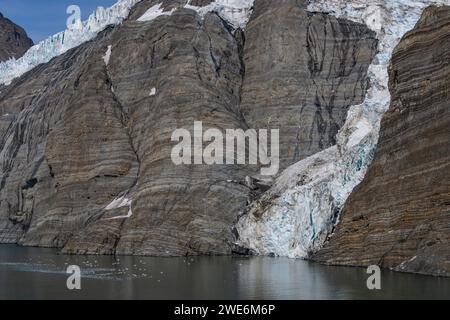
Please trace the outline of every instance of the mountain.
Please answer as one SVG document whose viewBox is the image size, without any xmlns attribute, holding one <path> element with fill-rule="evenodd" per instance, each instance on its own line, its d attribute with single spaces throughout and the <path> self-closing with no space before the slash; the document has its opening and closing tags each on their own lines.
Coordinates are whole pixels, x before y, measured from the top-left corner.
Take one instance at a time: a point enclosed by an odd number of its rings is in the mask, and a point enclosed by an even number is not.
<svg viewBox="0 0 450 320">
<path fill-rule="evenodd" d="M 291 166 L 278 177 L 272 187 L 249 206 L 236 225 L 240 245 L 260 254 L 285 256 L 310 259 L 328 264 L 358 266 L 378 265 L 400 271 L 449 276 L 450 249 L 449 232 L 449 186 L 450 144 L 448 96 L 449 80 L 449 6 L 431 6 L 424 10 L 414 2 L 410 7 L 385 8 L 377 37 L 380 41 L 380 51 L 374 61 L 377 66 L 384 57 L 384 68 L 389 74 L 368 72 L 372 83 L 371 90 L 391 91 L 373 94 L 369 92 L 364 103 L 352 110 L 358 121 L 365 118 L 373 129 L 364 135 L 358 134 L 359 143 L 351 143 L 345 126 L 340 130 L 336 147 L 329 148 Z M 374 104 L 369 101 L 388 103 L 386 112 L 373 113 Z M 328 3 L 311 8 L 329 10 L 338 13 L 340 6 L 334 7 Z M 369 16 L 370 6 L 366 6 L 366 13 L 360 8 L 358 12 L 362 17 Z M 355 11 L 339 12 L 345 16 L 353 15 Z M 376 130 L 379 119 L 382 125 Z"/>
<path fill-rule="evenodd" d="M 389 71 L 392 100 L 390 108 L 382 119 L 380 139 L 374 160 L 360 186 L 354 191 L 345 205 L 340 222 L 326 246 L 315 255 L 313 259 L 331 264 L 356 265 L 368 265 L 375 264 L 401 271 L 450 276 L 450 112 L 449 99 L 450 77 L 450 7 L 427 7 L 414 29 L 405 35 L 395 50 Z"/>
<path fill-rule="evenodd" d="M 448 116 L 445 106 L 447 82 L 446 7 L 432 7 L 421 14 L 428 5 L 445 3 L 440 0 L 403 1 L 285 0 L 280 1 L 258 0 L 120 0 L 113 7 L 96 11 L 79 29 L 62 32 L 31 48 L 21 60 L 0 63 L 0 242 L 59 248 L 65 253 L 88 254 L 126 254 L 168 256 L 250 253 L 308 258 L 332 264 L 365 265 L 370 262 L 393 268 L 406 259 L 430 262 L 403 270 L 436 274 L 435 263 L 447 264 L 445 226 L 448 151 Z M 223 165 L 175 164 L 172 160 L 175 129 L 193 131 L 195 121 L 201 121 L 204 129 L 279 129 L 280 174 L 269 177 L 260 176 L 263 165 Z M 419 258 L 419 248 L 397 236 L 422 225 L 438 231 L 439 238 L 431 231 L 421 231 L 422 238 L 436 250 Z M 370 242 L 381 233 L 381 248 L 362 254 L 360 241 Z M 388 246 L 406 242 L 409 248 L 397 247 L 400 253 L 379 261 Z M 376 212 L 379 208 L 394 210 L 388 216 L 396 221 L 395 228 Z M 406 177 L 410 180 L 405 185 L 394 182 Z M 413 220 L 408 210 L 420 212 Z M 439 226 L 426 219 L 440 219 Z M 405 34 L 417 24 L 418 31 Z M 433 148 L 424 142 L 434 141 Z M 391 189 L 392 199 L 385 195 Z"/>
<path fill-rule="evenodd" d="M 4 17 L 0 11 L 0 62 L 6 61 L 11 58 L 20 58 L 33 44 L 32 40 L 28 37 L 24 29 L 14 23 L 8 19 Z"/>
<path fill-rule="evenodd" d="M 92 41 L 83 44 L 30 71 L 0 92 L 0 110 L 8 115 L 2 127 L 2 162 L 0 237 L 3 242 L 18 242 L 24 245 L 59 247 L 68 252 L 167 255 L 206 254 L 228 254 L 232 252 L 234 240 L 232 226 L 254 194 L 245 177 L 259 173 L 259 167 L 233 166 L 176 166 L 171 162 L 172 132 L 178 128 L 191 128 L 195 120 L 202 121 L 204 127 L 246 129 L 251 125 L 257 129 L 269 110 L 260 112 L 261 119 L 254 116 L 262 102 L 269 99 L 280 108 L 280 120 L 304 113 L 305 126 L 315 139 L 307 154 L 285 155 L 290 162 L 331 144 L 330 133 L 345 122 L 345 114 L 350 104 L 362 102 L 367 84 L 366 72 L 376 48 L 375 34 L 361 24 L 333 18 L 323 14 L 308 14 L 303 1 L 287 1 L 277 6 L 267 1 L 255 1 L 252 16 L 249 11 L 254 1 L 240 2 L 231 8 L 227 1 L 183 8 L 179 1 L 166 1 L 161 5 L 152 1 L 140 1 L 122 24 L 105 29 Z M 280 33 L 290 28 L 288 46 L 280 51 L 278 39 L 269 35 L 272 30 Z M 290 126 L 282 143 L 283 150 L 299 136 Z M 274 89 L 289 86 L 279 97 L 266 90 L 268 78 Z M 275 13 L 289 18 L 281 28 L 269 15 Z M 297 78 L 313 74 L 312 80 L 292 82 Z M 295 99 L 286 96 L 297 89 L 300 93 Z M 346 89 L 341 93 L 333 89 L 339 85 Z M 273 69 L 273 74 L 263 75 L 267 68 Z M 296 18 L 305 22 L 300 25 L 293 24 Z M 287 54 L 289 50 L 303 52 L 295 55 Z M 322 130 L 316 131 L 319 117 Z M 249 19 L 248 30 L 241 29 Z M 329 53 L 324 50 L 323 43 L 330 47 Z M 279 128 L 279 120 L 272 127 Z M 305 84 L 312 90 L 304 91 Z"/>
</svg>

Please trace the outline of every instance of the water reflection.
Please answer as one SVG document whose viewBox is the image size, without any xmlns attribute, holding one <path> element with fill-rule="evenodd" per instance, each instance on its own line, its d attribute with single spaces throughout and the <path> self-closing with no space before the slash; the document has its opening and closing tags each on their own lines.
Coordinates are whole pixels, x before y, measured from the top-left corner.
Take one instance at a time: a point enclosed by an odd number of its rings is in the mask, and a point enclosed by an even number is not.
<svg viewBox="0 0 450 320">
<path fill-rule="evenodd" d="M 0 245 L 0 299 L 242 299 L 402 299 L 450 299 L 450 279 L 395 273 L 387 271 L 382 272 L 382 291 L 369 291 L 366 286 L 367 275 L 364 269 L 323 266 L 303 261 L 280 258 L 246 257 L 200 257 L 178 258 L 125 257 L 97 256 L 70 256 L 57 254 L 56 250 L 48 249 L 26 248 L 10 245 Z M 82 291 L 69 291 L 66 287 L 67 275 L 65 271 L 68 265 L 79 265 L 82 270 Z"/>
</svg>

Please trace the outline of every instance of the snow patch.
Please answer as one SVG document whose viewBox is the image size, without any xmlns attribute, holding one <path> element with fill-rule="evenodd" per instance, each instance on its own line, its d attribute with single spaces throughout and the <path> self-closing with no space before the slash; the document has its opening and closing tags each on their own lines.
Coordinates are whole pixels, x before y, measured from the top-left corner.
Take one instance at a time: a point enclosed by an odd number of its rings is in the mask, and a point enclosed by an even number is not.
<svg viewBox="0 0 450 320">
<path fill-rule="evenodd" d="M 164 12 L 162 7 L 162 3 L 160 3 L 153 6 L 146 11 L 141 17 L 137 19 L 137 21 L 144 22 L 151 21 L 160 16 L 164 16 L 164 15 L 168 16 L 172 14 L 173 13 L 175 9 L 173 9 L 170 11 Z"/>
<path fill-rule="evenodd" d="M 122 219 L 131 217 L 133 213 L 132 210 L 132 200 L 127 198 L 123 196 L 113 200 L 108 206 L 106 206 L 104 210 L 108 211 L 128 206 L 129 207 L 128 214 L 124 216 L 118 216 L 106 219 L 107 220 L 111 220 Z"/>
<path fill-rule="evenodd" d="M 133 214 L 132 209 L 130 204 L 129 209 L 129 210 L 127 215 L 119 216 L 114 217 L 106 219 L 107 220 L 112 220 L 125 219 L 130 218 Z"/>
<path fill-rule="evenodd" d="M 114 199 L 109 205 L 105 207 L 105 210 L 112 210 L 123 207 L 132 205 L 131 204 L 131 200 L 127 198 L 124 196 L 122 196 L 122 197 Z"/>
<path fill-rule="evenodd" d="M 112 51 L 112 47 L 113 46 L 109 45 L 107 50 L 104 56 L 103 55 L 103 59 L 105 63 L 105 65 L 108 65 L 109 63 Z"/>
<path fill-rule="evenodd" d="M 98 7 L 92 15 L 77 28 L 68 29 L 52 36 L 31 47 L 25 54 L 25 55 L 17 60 L 13 58 L 0 64 L 0 84 L 8 85 L 15 79 L 40 64 L 49 62 L 53 58 L 62 54 L 75 47 L 95 38 L 99 32 L 103 31 L 108 25 L 116 25 L 121 23 L 124 19 L 128 17 L 131 8 L 142 0 L 118 0 L 118 2 L 109 8 Z"/>
<path fill-rule="evenodd" d="M 390 106 L 390 94 L 388 86 L 388 66 L 394 49 L 405 33 L 414 28 L 424 9 L 430 5 L 448 4 L 448 0 L 376 0 L 372 1 L 360 0 L 316 0 L 309 3 L 308 10 L 312 12 L 326 12 L 339 17 L 366 24 L 376 33 L 379 41 L 379 52 L 367 72 L 371 85 L 362 104 L 353 106 L 349 110 L 346 122 L 337 136 L 337 146 L 331 148 L 295 164 L 284 171 L 275 184 L 259 201 L 251 206 L 248 213 L 239 220 L 236 226 L 240 238 L 238 244 L 263 255 L 270 254 L 295 258 L 304 258 L 321 248 L 326 239 L 338 222 L 340 213 L 347 199 L 353 190 L 363 179 L 372 160 L 378 142 L 381 118 Z"/>
</svg>

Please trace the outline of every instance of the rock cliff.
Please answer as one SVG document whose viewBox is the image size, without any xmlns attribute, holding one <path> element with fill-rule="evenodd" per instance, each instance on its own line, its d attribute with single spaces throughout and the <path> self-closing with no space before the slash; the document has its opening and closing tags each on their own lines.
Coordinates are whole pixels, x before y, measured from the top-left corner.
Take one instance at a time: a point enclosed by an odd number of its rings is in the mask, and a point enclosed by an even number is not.
<svg viewBox="0 0 450 320">
<path fill-rule="evenodd" d="M 309 258 L 329 264 L 360 265 L 377 264 L 403 271 L 449 275 L 449 96 L 450 8 L 430 6 L 413 29 L 400 39 L 418 20 L 426 4 L 442 0 L 404 1 L 377 0 L 375 5 L 366 1 L 242 0 L 120 0 L 115 7 L 95 13 L 85 26 L 90 32 L 86 38 L 64 42 L 67 31 L 54 36 L 20 62 L 0 65 L 0 138 L 0 242 L 60 248 L 67 253 L 90 254 L 126 254 L 168 256 L 211 254 L 231 254 L 234 250 L 251 249 L 257 253 Z M 280 129 L 281 172 L 272 186 L 258 176 L 261 165 L 175 165 L 171 158 L 175 129 L 193 130 L 194 121 L 201 121 L 204 129 Z"/>
<path fill-rule="evenodd" d="M 306 12 L 306 1 L 282 1 L 256 0 L 253 14 L 245 32 L 246 40 L 244 51 L 245 74 L 241 97 L 241 107 L 244 117 L 251 128 L 280 128 L 280 153 L 281 169 L 336 144 L 336 135 L 344 123 L 350 106 L 360 104 L 364 99 L 368 87 L 367 70 L 377 50 L 376 34 L 364 25 L 325 14 Z"/>
<path fill-rule="evenodd" d="M 333 144 L 333 135 L 343 123 L 350 105 L 361 102 L 367 88 L 367 69 L 376 51 L 376 36 L 363 25 L 319 13 L 309 14 L 303 1 L 282 1 L 279 7 L 268 1 L 255 1 L 253 15 L 249 9 L 253 1 L 240 1 L 238 8 L 228 8 L 234 3 L 202 1 L 141 1 L 132 9 L 128 18 L 120 25 L 107 28 L 94 39 L 33 69 L 0 90 L 1 134 L 0 241 L 25 245 L 58 247 L 69 253 L 138 254 L 176 256 L 188 254 L 230 254 L 235 240 L 231 227 L 256 193 L 246 177 L 258 172 L 259 166 L 216 165 L 212 166 L 185 165 L 175 166 L 171 160 L 171 133 L 178 128 L 192 129 L 194 121 L 202 121 L 204 128 L 235 129 L 282 127 L 281 157 L 290 163 Z M 281 126 L 286 119 L 296 119 L 285 126 Z M 265 123 L 272 112 L 274 122 Z M 278 15 L 278 22 L 268 17 Z"/>
<path fill-rule="evenodd" d="M 0 11 L 0 62 L 6 61 L 11 58 L 19 58 L 33 45 L 33 41 L 28 37 L 24 29 L 14 23 L 8 19 L 4 17 Z"/>
<path fill-rule="evenodd" d="M 450 108 L 449 104 L 450 80 L 450 7 L 428 7 L 414 29 L 406 34 L 394 51 L 389 72 L 392 103 L 381 124 L 380 139 L 373 163 L 361 185 L 353 192 L 346 204 L 337 228 L 323 249 L 313 256 L 314 260 L 332 264 L 365 266 L 375 264 L 401 271 L 450 276 Z"/>
</svg>

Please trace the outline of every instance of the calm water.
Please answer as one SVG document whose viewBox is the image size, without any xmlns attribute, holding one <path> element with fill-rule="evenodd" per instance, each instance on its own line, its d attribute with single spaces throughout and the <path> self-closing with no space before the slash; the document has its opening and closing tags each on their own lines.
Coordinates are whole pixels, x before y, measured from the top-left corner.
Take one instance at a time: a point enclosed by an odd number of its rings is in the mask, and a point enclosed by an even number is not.
<svg viewBox="0 0 450 320">
<path fill-rule="evenodd" d="M 314 263 L 283 258 L 239 257 L 152 258 L 148 257 L 74 256 L 61 255 L 52 249 L 25 248 L 12 245 L 0 245 L 0 299 L 368 299 L 450 299 L 450 279 L 396 273 L 385 270 L 382 275 L 382 290 L 376 292 L 366 289 L 367 276 L 365 269 L 322 266 Z M 81 291 L 69 291 L 66 286 L 67 275 L 65 271 L 69 265 L 79 265 L 82 271 Z"/>
</svg>

